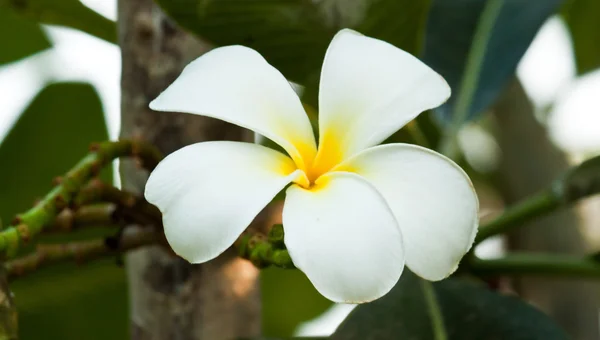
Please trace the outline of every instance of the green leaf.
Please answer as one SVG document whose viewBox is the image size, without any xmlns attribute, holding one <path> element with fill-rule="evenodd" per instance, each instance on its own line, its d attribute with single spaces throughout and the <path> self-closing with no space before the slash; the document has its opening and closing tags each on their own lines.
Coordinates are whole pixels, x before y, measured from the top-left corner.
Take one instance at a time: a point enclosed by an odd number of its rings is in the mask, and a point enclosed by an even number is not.
<svg viewBox="0 0 600 340">
<path fill-rule="evenodd" d="M 357 307 L 339 327 L 331 339 L 402 339 L 427 340 L 431 339 L 466 340 L 472 339 L 551 340 L 567 339 L 566 334 L 546 316 L 539 311 L 515 297 L 499 295 L 479 285 L 459 279 L 449 279 L 433 284 L 423 280 L 406 270 L 399 282 L 389 294 L 374 302 Z"/>
<path fill-rule="evenodd" d="M 313 319 L 321 314 L 333 304 L 328 300 L 319 294 L 304 274 L 298 270 L 287 270 L 275 268 L 261 270 L 260 278 L 263 307 L 263 330 L 264 334 L 270 336 L 287 337 L 291 336 L 300 323 L 306 321 Z"/>
<path fill-rule="evenodd" d="M 579 75 L 600 67 L 600 20 L 597 19 L 600 14 L 600 1 L 596 0 L 569 0 L 563 8 L 562 13 L 572 37 L 577 69 Z"/>
<path fill-rule="evenodd" d="M 116 23 L 108 19 L 82 4 L 79 0 L 29 0 L 25 1 L 19 0 L 0 0 L 0 11 L 12 11 L 27 19 L 40 23 L 70 27 L 87 33 L 109 42 L 116 43 L 117 37 Z"/>
<path fill-rule="evenodd" d="M 0 218 L 8 225 L 14 215 L 29 208 L 35 199 L 47 193 L 52 186 L 52 178 L 63 174 L 85 155 L 91 142 L 106 140 L 108 135 L 100 100 L 94 88 L 88 84 L 76 83 L 55 83 L 43 89 L 26 109 L 0 145 Z M 74 264 L 44 269 L 31 276 L 20 279 L 11 285 L 15 292 L 15 302 L 19 310 L 21 339 L 112 339 L 125 338 L 127 327 L 126 285 L 124 271 L 116 266 L 113 260 L 77 269 Z M 44 239 L 51 242 L 63 242 L 69 239 L 100 235 L 107 230 L 94 230 L 72 235 L 53 235 Z M 103 179 L 111 180 L 111 172 L 108 168 Z"/>
<path fill-rule="evenodd" d="M 11 11 L 4 10 L 0 9 L 0 47 L 0 65 L 16 61 L 32 54 L 40 52 L 52 46 L 47 37 L 40 27 L 40 26 L 34 23 L 24 20 Z"/>
<path fill-rule="evenodd" d="M 40 270 L 28 277 L 22 278 L 10 284 L 14 294 L 19 314 L 19 327 L 20 339 L 67 340 L 128 340 L 129 319 L 126 275 L 123 268 L 118 267 L 113 260 L 102 260 L 81 266 L 66 264 Z"/>
<path fill-rule="evenodd" d="M 519 0 L 505 0 L 486 47 L 486 51 L 478 81 L 478 85 L 469 110 L 468 119 L 475 119 L 494 102 L 507 83 L 514 75 L 518 63 L 538 31 L 547 18 L 556 12 L 562 0 L 527 1 Z M 438 72 L 447 80 L 453 91 L 453 95 L 447 103 L 437 110 L 443 122 L 452 122 L 452 110 L 463 74 L 466 60 L 477 24 L 485 4 L 485 0 L 433 0 L 427 26 L 423 61 Z"/>
<path fill-rule="evenodd" d="M 354 1 L 350 4 L 344 1 L 262 0 L 247 1 L 239 0 L 156 0 L 179 24 L 200 36 L 218 45 L 241 44 L 257 50 L 289 79 L 301 84 L 316 83 L 326 49 L 332 37 L 339 29 L 347 27 L 356 29 L 365 34 L 384 39 L 412 53 L 416 53 L 420 48 L 430 0 L 368 0 Z"/>
</svg>

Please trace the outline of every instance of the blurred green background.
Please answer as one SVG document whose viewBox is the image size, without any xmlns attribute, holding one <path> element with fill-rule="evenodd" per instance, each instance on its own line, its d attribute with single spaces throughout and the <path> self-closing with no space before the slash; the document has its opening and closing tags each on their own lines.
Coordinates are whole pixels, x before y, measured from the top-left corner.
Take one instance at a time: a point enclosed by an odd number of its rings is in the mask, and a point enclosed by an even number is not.
<svg viewBox="0 0 600 340">
<path fill-rule="evenodd" d="M 243 44 L 257 49 L 290 79 L 306 86 L 304 101 L 314 104 L 319 70 L 325 48 L 333 35 L 340 27 L 352 27 L 368 35 L 386 40 L 418 56 L 447 79 L 453 90 L 453 99 L 434 114 L 436 127 L 445 126 L 453 117 L 453 106 L 464 71 L 466 59 L 477 23 L 484 6 L 484 0 L 396 0 L 358 1 L 362 7 L 339 1 L 332 6 L 339 11 L 360 11 L 356 14 L 341 17 L 329 16 L 300 0 L 287 2 L 255 1 L 261 6 L 253 6 L 237 1 L 218 1 L 199 9 L 200 2 L 195 0 L 159 1 L 182 26 L 218 44 Z M 0 144 L 0 219 L 6 226 L 15 214 L 26 209 L 49 189 L 53 178 L 63 173 L 85 154 L 90 142 L 108 139 L 111 125 L 106 120 L 107 103 L 103 102 L 95 85 L 77 80 L 50 76 L 41 78 L 41 89 L 16 118 L 0 115 L 9 127 Z M 127 339 L 128 329 L 127 285 L 123 268 L 117 265 L 116 259 L 108 259 L 79 267 L 64 265 L 42 270 L 11 284 L 20 315 L 21 339 Z M 577 70 L 581 76 L 600 67 L 600 0 L 576 0 L 514 1 L 506 0 L 493 29 L 468 118 L 478 119 L 497 98 L 514 75 L 518 64 L 540 28 L 550 16 L 557 14 L 564 19 L 572 38 Z M 74 27 L 108 41 L 114 40 L 115 25 L 75 0 L 32 0 L 29 8 L 13 8 L 8 0 L 0 0 L 0 73 L 57 48 L 40 23 Z M 319 295 L 301 272 L 269 269 L 261 273 L 263 298 L 264 330 L 267 335 L 290 336 L 301 322 L 315 318 L 332 305 Z M 101 229 L 71 236 L 47 237 L 43 241 L 54 242 L 105 234 Z M 69 61 L 58 59 L 51 67 L 70 68 Z M 103 175 L 109 181 L 113 173 L 109 170 Z M 256 20 L 235 20 L 242 17 Z M 87 36 L 81 39 L 97 39 Z"/>
</svg>

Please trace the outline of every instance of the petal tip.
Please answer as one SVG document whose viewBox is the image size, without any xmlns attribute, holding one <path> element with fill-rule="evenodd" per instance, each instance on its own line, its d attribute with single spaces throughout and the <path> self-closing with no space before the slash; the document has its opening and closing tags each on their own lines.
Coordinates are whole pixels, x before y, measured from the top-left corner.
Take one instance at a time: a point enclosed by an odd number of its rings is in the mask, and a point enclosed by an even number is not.
<svg viewBox="0 0 600 340">
<path fill-rule="evenodd" d="M 161 99 L 162 94 L 160 95 L 149 103 L 149 108 L 154 111 L 164 111 L 162 107 L 160 97 Z"/>
<path fill-rule="evenodd" d="M 336 33 L 336 36 L 347 35 L 345 34 L 350 34 L 358 36 L 364 36 L 363 34 L 353 29 L 347 28 L 343 28 Z"/>
<path fill-rule="evenodd" d="M 451 88 L 443 76 L 438 73 L 438 75 L 440 79 L 442 84 L 441 85 L 444 89 L 444 97 L 441 102 L 440 105 L 443 104 L 448 101 L 451 96 L 452 92 Z"/>
</svg>

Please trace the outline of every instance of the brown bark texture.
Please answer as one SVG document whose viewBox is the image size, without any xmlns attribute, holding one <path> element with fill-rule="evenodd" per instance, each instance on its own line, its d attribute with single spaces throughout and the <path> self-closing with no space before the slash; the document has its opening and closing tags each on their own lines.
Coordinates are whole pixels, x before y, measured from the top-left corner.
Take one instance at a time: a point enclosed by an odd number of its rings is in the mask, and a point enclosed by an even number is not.
<svg viewBox="0 0 600 340">
<path fill-rule="evenodd" d="M 514 203 L 549 186 L 553 180 L 566 171 L 569 166 L 565 157 L 549 140 L 547 130 L 534 116 L 534 109 L 519 82 L 515 79 L 509 86 L 494 108 L 494 116 L 498 124 L 497 136 L 500 147 L 503 152 L 500 172 L 501 190 L 508 204 Z M 516 289 L 521 296 L 548 313 L 575 339 L 584 340 L 600 339 L 598 328 L 598 285 L 591 282 L 564 280 L 552 278 L 524 278 L 515 281 Z M 580 221 L 574 209 L 563 209 L 544 217 L 539 218 L 510 235 L 508 240 L 510 250 L 583 255 L 586 251 L 586 244 L 579 229 Z"/>
<path fill-rule="evenodd" d="M 206 339 L 215 340 L 255 336 L 260 334 L 260 295 L 258 285 L 258 270 L 247 261 L 236 257 L 234 252 L 230 250 L 215 260 L 201 265 L 192 265 L 161 248 L 155 247 L 136 251 L 127 256 L 126 263 L 128 273 L 131 315 L 131 339 L 144 340 L 172 339 L 177 340 Z M 122 52 L 122 126 L 121 137 L 126 138 L 141 138 L 156 144 L 165 155 L 191 143 L 210 140 L 232 140 L 249 141 L 252 136 L 248 131 L 214 119 L 180 113 L 162 113 L 150 111 L 148 104 L 178 76 L 185 65 L 208 50 L 210 46 L 180 29 L 150 0 L 119 0 L 119 42 Z M 147 176 L 132 163 L 122 161 L 120 170 L 124 189 L 142 193 Z"/>
</svg>

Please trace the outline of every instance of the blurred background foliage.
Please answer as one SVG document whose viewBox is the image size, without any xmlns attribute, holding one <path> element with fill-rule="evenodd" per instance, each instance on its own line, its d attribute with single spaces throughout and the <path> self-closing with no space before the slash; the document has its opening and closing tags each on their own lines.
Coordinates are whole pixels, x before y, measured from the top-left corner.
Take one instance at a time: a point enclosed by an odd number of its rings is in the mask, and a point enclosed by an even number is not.
<svg viewBox="0 0 600 340">
<path fill-rule="evenodd" d="M 316 106 L 316 88 L 321 64 L 328 42 L 339 28 L 350 27 L 368 35 L 385 40 L 418 56 L 447 79 L 453 90 L 453 99 L 437 111 L 434 131 L 452 119 L 454 100 L 460 96 L 459 90 L 473 36 L 484 6 L 485 0 L 427 0 L 283 1 L 261 0 L 247 1 L 157 0 L 176 22 L 216 45 L 243 44 L 256 49 L 291 80 L 306 86 L 304 100 Z M 93 86 L 83 83 L 49 83 L 28 105 L 0 144 L 0 220 L 6 226 L 15 214 L 29 208 L 34 198 L 43 195 L 51 186 L 51 179 L 63 173 L 85 154 L 90 142 L 108 139 L 103 106 Z M 127 289 L 125 273 L 113 258 L 73 270 L 73 264 L 43 270 L 12 284 L 20 314 L 22 339 L 126 339 L 128 330 Z M 578 74 L 589 72 L 600 66 L 600 0 L 554 0 L 536 1 L 506 0 L 491 33 L 468 118 L 476 119 L 488 110 L 514 76 L 517 66 L 542 24 L 552 15 L 559 14 L 564 18 L 572 37 Z M 53 47 L 40 23 L 75 28 L 107 41 L 115 41 L 116 25 L 75 0 L 32 0 L 26 1 L 0 0 L 0 65 L 12 63 Z M 270 269 L 261 272 L 265 335 L 290 336 L 300 323 L 322 314 L 332 304 L 316 292 L 301 272 Z M 102 235 L 105 231 L 93 230 L 76 236 Z M 45 238 L 47 242 L 64 241 L 66 236 Z M 112 172 L 108 170 L 104 177 L 109 180 Z M 358 309 L 351 317 L 360 318 Z"/>
<path fill-rule="evenodd" d="M 564 5 L 561 14 L 564 18 L 567 24 L 572 36 L 577 68 L 578 73 L 582 74 L 590 71 L 600 66 L 600 21 L 597 19 L 600 12 L 600 1 L 592 0 L 568 0 Z"/>
<path fill-rule="evenodd" d="M 481 284 L 452 278 L 433 283 L 425 282 L 410 272 L 405 272 L 396 286 L 386 297 L 369 304 L 358 307 L 343 322 L 333 335 L 331 339 L 350 340 L 367 339 L 375 334 L 381 339 L 412 338 L 417 335 L 419 339 L 440 339 L 440 333 L 447 334 L 447 338 L 466 340 L 497 339 L 525 340 L 534 339 L 557 340 L 567 339 L 566 334 L 536 309 L 521 302 L 518 298 L 495 294 Z M 444 324 L 431 320 L 437 317 L 431 311 L 431 303 L 429 294 L 436 294 L 440 315 Z"/>
<path fill-rule="evenodd" d="M 40 26 L 33 22 L 24 20 L 14 12 L 6 9 L 0 10 L 0 43 L 3 47 L 0 56 L 0 65 L 16 61 L 23 58 L 51 47 L 50 42 L 42 30 Z M 18 32 L 19 37 L 15 37 L 15 32 Z"/>
</svg>

